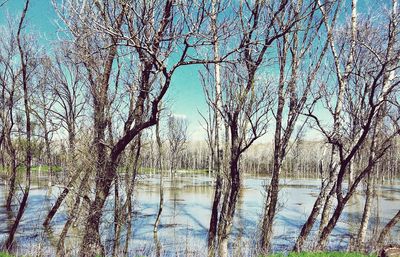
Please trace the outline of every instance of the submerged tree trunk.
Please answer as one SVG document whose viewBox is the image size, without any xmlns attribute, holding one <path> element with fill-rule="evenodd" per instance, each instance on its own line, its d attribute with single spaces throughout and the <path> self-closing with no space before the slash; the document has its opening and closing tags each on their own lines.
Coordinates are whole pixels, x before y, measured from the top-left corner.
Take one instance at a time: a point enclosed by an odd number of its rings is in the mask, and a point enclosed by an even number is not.
<svg viewBox="0 0 400 257">
<path fill-rule="evenodd" d="M 131 179 L 128 183 L 128 187 L 126 203 L 127 207 L 126 206 L 127 212 L 127 229 L 125 243 L 124 247 L 123 256 L 127 256 L 128 254 L 129 241 L 131 237 L 132 233 L 132 219 L 133 211 L 132 200 L 132 196 L 134 192 L 136 179 L 139 166 L 139 162 L 141 150 L 141 136 L 140 134 L 135 142 L 136 148 L 136 150 L 135 155 L 133 163 L 133 173 Z M 135 149 L 133 146 L 133 150 Z"/>
<path fill-rule="evenodd" d="M 45 221 L 43 223 L 44 226 L 48 226 L 60 207 L 64 200 L 67 196 L 70 190 L 74 185 L 76 181 L 79 177 L 80 173 L 80 171 L 76 170 L 75 173 L 68 184 L 65 186 L 62 192 L 59 196 L 46 217 Z"/>
<path fill-rule="evenodd" d="M 222 194 L 223 185 L 222 180 L 221 171 L 220 169 L 219 171 L 217 166 L 216 177 L 216 182 L 214 196 L 211 213 L 210 223 L 209 227 L 208 236 L 208 256 L 210 257 L 214 256 L 215 247 L 217 231 L 218 219 L 218 211 L 221 198 Z"/>
<path fill-rule="evenodd" d="M 303 251 L 303 247 L 305 242 L 309 235 L 319 215 L 329 192 L 331 191 L 334 186 L 335 180 L 335 171 L 333 171 L 330 176 L 328 182 L 322 182 L 321 189 L 318 196 L 314 203 L 313 207 L 306 221 L 303 225 L 299 235 L 294 246 L 293 251 L 298 252 Z M 323 164 L 321 161 L 319 169 L 322 175 L 323 169 Z"/>
<path fill-rule="evenodd" d="M 219 257 L 228 257 L 228 241 L 232 226 L 234 216 L 241 183 L 240 181 L 239 164 L 240 154 L 240 150 L 238 130 L 238 125 L 236 120 L 233 120 L 230 125 L 231 139 L 231 143 L 230 158 L 229 167 L 230 171 L 228 185 L 225 193 L 224 193 L 222 206 L 218 223 L 218 237 Z"/>
<path fill-rule="evenodd" d="M 163 208 L 164 199 L 163 180 L 163 155 L 162 144 L 160 136 L 159 127 L 160 120 L 158 118 L 158 121 L 156 125 L 156 137 L 158 152 L 158 160 L 159 158 L 158 164 L 160 175 L 160 180 L 159 191 L 160 189 L 159 207 L 155 223 L 154 224 L 153 233 L 157 233 L 159 222 L 160 224 L 160 219 Z"/>
<path fill-rule="evenodd" d="M 373 198 L 374 178 L 374 174 L 368 174 L 367 183 L 366 181 L 367 186 L 365 194 L 365 201 L 363 213 L 360 227 L 358 232 L 357 239 L 357 244 L 359 248 L 358 250 L 362 251 L 364 247 L 369 221 L 371 213 L 372 202 Z"/>
<path fill-rule="evenodd" d="M 382 230 L 378 238 L 377 244 L 379 245 L 377 246 L 383 245 L 384 242 L 389 234 L 389 233 L 393 228 L 400 220 L 400 209 L 394 216 L 386 225 Z"/>
<path fill-rule="evenodd" d="M 68 171 L 67 172 L 68 176 L 66 177 L 72 176 L 68 183 L 64 188 L 60 195 L 57 198 L 57 199 L 47 215 L 45 220 L 42 225 L 46 227 L 49 226 L 51 221 L 57 212 L 61 205 L 71 189 L 75 184 L 81 173 L 81 171 L 76 168 L 75 144 L 75 126 L 72 124 L 68 124 L 68 162 L 67 167 Z"/>
<path fill-rule="evenodd" d="M 318 237 L 321 235 L 324 228 L 328 223 L 329 221 L 330 211 L 331 213 L 334 197 L 335 189 L 335 185 L 333 184 L 328 195 L 326 195 L 324 199 L 324 203 L 322 211 L 321 216 L 318 233 Z"/>
<path fill-rule="evenodd" d="M 85 231 L 79 255 L 82 256 L 94 256 L 98 255 L 105 256 L 105 251 L 104 247 L 101 242 L 100 233 L 100 222 L 104 205 L 108 196 L 110 192 L 111 186 L 114 179 L 117 168 L 117 160 L 107 160 L 104 169 L 104 171 L 97 175 L 95 199 L 91 202 L 89 217 L 87 218 L 87 222 L 85 226 Z"/>
<path fill-rule="evenodd" d="M 69 229 L 73 222 L 77 217 L 78 214 L 82 196 L 83 193 L 87 183 L 88 183 L 90 172 L 86 172 L 85 176 L 84 177 L 81 181 L 80 185 L 76 193 L 76 195 L 73 207 L 60 235 L 59 242 L 58 240 L 57 247 L 57 256 L 65 256 L 65 246 L 64 248 L 65 239 L 68 233 Z"/>
</svg>

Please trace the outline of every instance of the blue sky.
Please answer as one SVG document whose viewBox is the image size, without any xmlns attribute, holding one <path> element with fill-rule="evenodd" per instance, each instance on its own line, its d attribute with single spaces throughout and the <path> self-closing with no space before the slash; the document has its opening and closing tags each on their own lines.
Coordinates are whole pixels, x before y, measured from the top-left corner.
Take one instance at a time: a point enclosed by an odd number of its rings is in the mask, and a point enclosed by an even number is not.
<svg viewBox="0 0 400 257">
<path fill-rule="evenodd" d="M 198 112 L 199 111 L 206 114 L 207 108 L 202 87 L 200 81 L 198 70 L 201 66 L 194 66 L 190 67 L 182 67 L 177 70 L 173 78 L 170 90 L 167 95 L 166 100 L 168 106 L 175 115 L 184 116 L 189 120 L 189 132 L 191 140 L 201 140 L 205 139 L 205 133 L 199 124 L 202 119 Z M 35 33 L 39 33 L 39 37 L 44 45 L 49 44 L 57 38 L 57 16 L 50 0 L 31 0 L 30 8 L 27 17 L 28 30 L 35 31 Z M 5 23 L 7 16 L 14 18 L 18 18 L 25 2 L 24 0 L 9 0 L 0 9 L 0 25 Z M 358 0 L 358 12 L 372 11 L 376 14 L 380 13 L 377 9 L 382 8 L 382 1 L 388 6 L 390 0 L 377 1 L 369 0 Z M 5 0 L 0 0 L 1 5 Z M 351 3 L 347 0 L 346 4 Z"/>
<path fill-rule="evenodd" d="M 175 115 L 184 116 L 189 120 L 189 133 L 192 140 L 201 140 L 205 139 L 205 133 L 199 124 L 201 117 L 198 113 L 198 110 L 204 113 L 208 110 L 204 99 L 204 95 L 199 76 L 198 71 L 199 66 L 195 67 L 182 67 L 177 70 L 173 78 L 171 86 L 166 98 L 167 105 Z M 30 7 L 27 17 L 27 29 L 39 33 L 42 43 L 46 43 L 50 44 L 53 40 L 57 39 L 57 16 L 50 0 L 31 0 Z M 0 25 L 5 23 L 8 16 L 12 18 L 18 18 L 24 6 L 24 0 L 9 0 L 4 6 L 0 8 Z M 4 0 L 0 0 L 0 4 L 3 3 Z"/>
</svg>

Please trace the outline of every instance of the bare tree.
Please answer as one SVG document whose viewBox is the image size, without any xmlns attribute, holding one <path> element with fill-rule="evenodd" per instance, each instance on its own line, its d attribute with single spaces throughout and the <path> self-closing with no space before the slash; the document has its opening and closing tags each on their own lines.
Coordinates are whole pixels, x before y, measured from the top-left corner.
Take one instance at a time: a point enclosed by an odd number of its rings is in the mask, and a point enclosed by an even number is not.
<svg viewBox="0 0 400 257">
<path fill-rule="evenodd" d="M 278 205 L 279 181 L 283 163 L 290 149 L 295 143 L 304 126 L 306 119 L 300 121 L 299 130 L 295 133 L 296 126 L 299 122 L 302 111 L 308 106 L 309 109 L 313 104 L 313 92 L 316 85 L 315 81 L 328 48 L 328 42 L 320 40 L 318 36 L 322 21 L 317 11 L 316 3 L 311 1 L 296 2 L 290 3 L 284 12 L 279 13 L 276 17 L 277 22 L 275 26 L 276 31 L 286 27 L 293 26 L 291 32 L 284 35 L 277 40 L 277 52 L 279 67 L 279 79 L 277 86 L 278 101 L 274 115 L 275 117 L 275 131 L 274 136 L 272 177 L 270 183 L 266 189 L 267 193 L 262 224 L 261 247 L 264 252 L 269 251 L 273 232 L 273 225 Z"/>
<path fill-rule="evenodd" d="M 168 128 L 169 155 L 170 169 L 170 174 L 175 173 L 178 160 L 180 154 L 184 148 L 187 141 L 187 132 L 188 124 L 187 120 L 178 116 L 171 114 L 168 118 L 167 124 Z"/>
<path fill-rule="evenodd" d="M 208 234 L 208 256 L 213 256 L 215 248 L 218 219 L 218 208 L 220 203 L 223 187 L 222 174 L 222 162 L 223 154 L 222 147 L 223 143 L 222 118 L 219 111 L 221 108 L 221 77 L 220 72 L 221 69 L 219 61 L 220 55 L 218 31 L 219 28 L 218 23 L 218 16 L 223 10 L 223 3 L 216 1 L 212 1 L 211 11 L 210 15 L 211 21 L 212 38 L 214 59 L 216 61 L 214 69 L 215 96 L 213 102 L 209 104 L 209 121 L 210 123 L 207 130 L 210 147 L 212 165 L 215 165 L 216 179 L 216 183 L 213 202 L 212 206 L 210 222 Z M 211 109 L 213 112 L 211 115 Z M 214 124 L 211 124 L 212 120 Z"/>
<path fill-rule="evenodd" d="M 160 222 L 160 219 L 163 208 L 164 200 L 163 177 L 163 153 L 162 140 L 161 142 L 159 123 L 160 125 L 160 119 L 159 119 L 156 125 L 155 132 L 156 139 L 158 152 L 158 166 L 160 174 L 159 192 L 160 196 L 159 201 L 159 206 L 157 215 L 156 220 L 154 224 L 154 228 L 153 231 L 156 235 L 158 228 L 158 226 Z M 169 119 L 171 118 L 170 116 Z"/>
<path fill-rule="evenodd" d="M 226 174 L 226 190 L 223 191 L 222 205 L 218 222 L 218 238 L 219 256 L 228 256 L 228 240 L 231 230 L 240 188 L 241 184 L 240 165 L 239 164 L 241 155 L 248 149 L 255 140 L 266 133 L 267 120 L 266 115 L 271 105 L 269 87 L 261 84 L 250 74 L 246 73 L 246 69 L 242 70 L 238 69 L 236 65 L 225 69 L 226 74 L 238 74 L 226 80 L 222 85 L 222 97 L 223 107 L 220 111 L 229 131 L 230 138 L 228 147 L 229 151 L 228 153 L 229 167 Z M 251 82 L 247 81 L 251 78 Z"/>
<path fill-rule="evenodd" d="M 0 38 L 1 46 L 1 52 L 0 63 L 2 72 L 0 77 L 1 87 L 1 114 L 0 118 L 1 124 L 1 146 L 8 155 L 9 163 L 8 165 L 10 174 L 9 181 L 9 190 L 6 203 L 6 208 L 11 210 L 11 205 L 15 194 L 16 180 L 18 162 L 16 146 L 14 144 L 12 138 L 15 122 L 15 110 L 20 98 L 20 90 L 18 90 L 19 79 L 21 74 L 21 69 L 20 65 L 13 65 L 13 60 L 18 57 L 18 49 L 13 46 L 17 44 L 16 39 L 16 34 L 11 23 L 7 26 L 2 28 L 2 37 Z"/>
<path fill-rule="evenodd" d="M 330 112 L 334 127 L 330 131 L 319 118 L 309 112 L 307 114 L 314 122 L 332 148 L 328 171 L 329 177 L 323 181 L 320 194 L 315 201 L 313 209 L 301 232 L 296 244 L 296 250 L 300 250 L 302 244 L 297 244 L 307 237 L 324 202 L 325 206 L 322 215 L 319 237 L 317 248 L 321 249 L 325 247 L 329 236 L 336 224 L 347 202 L 351 198 L 360 182 L 371 173 L 375 166 L 391 146 L 394 136 L 399 133 L 398 128 L 398 102 L 389 99 L 395 99 L 399 81 L 394 75 L 399 63 L 398 46 L 395 38 L 399 35 L 395 15 L 391 14 L 386 18 L 387 33 L 383 35 L 381 30 L 369 21 L 357 21 L 356 1 L 352 1 L 350 28 L 343 28 L 336 39 L 332 33 L 333 27 L 328 21 L 324 7 L 322 10 L 324 17 L 324 22 L 328 32 L 332 57 L 331 62 L 334 68 L 332 76 L 336 78 L 337 86 L 332 86 L 327 83 L 322 89 L 324 103 Z M 355 156 L 364 150 L 367 149 L 367 162 L 358 167 L 354 164 Z M 343 181 L 351 172 L 355 175 L 344 190 Z M 330 212 L 333 199 L 337 201 L 332 213 Z M 381 124 L 384 124 L 384 134 L 380 134 Z M 330 80 L 330 75 L 325 75 L 326 81 Z M 352 120 L 352 125 L 344 121 Z M 332 105 L 332 96 L 335 101 L 335 105 Z M 342 108 L 350 105 L 353 108 Z M 336 50 L 338 45 L 342 51 Z M 396 7 L 396 0 L 392 3 Z"/>
<path fill-rule="evenodd" d="M 33 99 L 32 105 L 34 106 L 31 111 L 37 122 L 41 131 L 38 133 L 40 137 L 42 137 L 44 141 L 46 158 L 46 164 L 49 169 L 49 186 L 52 186 L 53 169 L 52 156 L 51 143 L 54 132 L 59 128 L 53 121 L 52 123 L 51 111 L 54 106 L 55 102 L 55 95 L 51 91 L 51 85 L 49 73 L 52 64 L 50 58 L 46 56 L 42 56 L 39 68 L 35 70 L 37 74 L 37 86 L 34 93 L 37 97 Z"/>
<path fill-rule="evenodd" d="M 61 44 L 57 49 L 58 52 L 53 63 L 55 64 L 50 70 L 50 76 L 54 84 L 52 92 L 56 96 L 55 99 L 54 108 L 50 109 L 51 113 L 50 115 L 59 121 L 61 127 L 67 131 L 68 137 L 68 150 L 67 171 L 71 178 L 55 202 L 48 214 L 43 224 L 44 226 L 48 226 L 69 192 L 71 188 L 79 177 L 80 171 L 75 169 L 76 159 L 77 159 L 75 150 L 78 121 L 82 114 L 83 109 L 85 105 L 85 100 L 83 82 L 83 76 L 77 63 L 73 56 L 72 49 L 69 49 L 68 44 Z"/>
<path fill-rule="evenodd" d="M 22 38 L 22 31 L 24 24 L 24 22 L 29 5 L 29 0 L 26 0 L 21 16 L 18 27 L 17 37 L 17 41 L 18 49 L 20 54 L 21 70 L 21 77 L 23 94 L 24 110 L 25 115 L 26 135 L 26 139 L 27 143 L 25 161 L 26 170 L 25 177 L 25 186 L 23 192 L 23 196 L 21 201 L 19 207 L 18 211 L 3 248 L 7 250 L 10 250 L 14 241 L 14 237 L 26 207 L 28 199 L 30 189 L 31 177 L 31 163 L 32 159 L 31 138 L 30 102 L 29 101 L 29 69 L 33 67 L 28 67 L 28 63 L 33 61 L 29 59 L 32 57 L 29 52 L 29 49 L 26 49 L 26 45 L 27 41 Z"/>
<path fill-rule="evenodd" d="M 97 156 L 95 197 L 90 206 L 91 212 L 88 216 L 80 252 L 81 256 L 92 256 L 98 253 L 103 253 L 100 239 L 99 228 L 102 209 L 109 193 L 112 183 L 115 179 L 121 155 L 129 143 L 145 129 L 156 124 L 159 110 L 159 104 L 169 87 L 173 75 L 179 66 L 208 62 L 191 55 L 203 46 L 208 46 L 204 40 L 190 40 L 203 29 L 204 17 L 204 8 L 192 4 L 175 5 L 173 1 L 162 3 L 157 1 L 131 2 L 110 1 L 106 2 L 90 1 L 83 2 L 69 1 L 66 5 L 57 7 L 61 17 L 66 24 L 72 35 L 80 59 L 85 67 L 92 101 L 93 109 L 94 146 Z M 113 92 L 110 85 L 117 80 L 118 72 L 114 72 L 113 66 L 116 61 L 121 63 L 126 59 L 119 55 L 123 49 L 127 50 L 130 57 L 136 61 L 138 83 L 136 88 L 130 85 L 127 103 L 134 102 L 129 109 L 119 108 L 119 121 L 110 121 L 110 113 L 115 110 L 111 103 L 116 93 L 122 93 L 117 86 Z M 113 144 L 109 145 L 105 131 L 111 127 L 115 130 Z M 165 64 L 175 49 L 179 49 L 175 63 Z"/>
</svg>

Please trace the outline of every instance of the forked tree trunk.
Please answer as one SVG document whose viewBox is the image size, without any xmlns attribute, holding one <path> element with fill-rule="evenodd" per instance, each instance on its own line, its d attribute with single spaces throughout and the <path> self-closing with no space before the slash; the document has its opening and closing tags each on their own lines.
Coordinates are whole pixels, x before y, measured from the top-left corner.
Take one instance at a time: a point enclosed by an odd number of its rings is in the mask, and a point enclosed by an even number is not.
<svg viewBox="0 0 400 257">
<path fill-rule="evenodd" d="M 90 257 L 98 255 L 105 256 L 105 251 L 104 247 L 101 242 L 100 233 L 100 224 L 103 208 L 110 191 L 113 179 L 114 179 L 117 168 L 117 160 L 107 160 L 106 163 L 104 173 L 97 176 L 98 178 L 96 185 L 96 193 L 95 198 L 92 202 L 90 206 L 90 212 L 85 226 L 85 230 L 79 255 L 81 256 Z"/>
<path fill-rule="evenodd" d="M 234 216 L 241 183 L 240 180 L 239 166 L 240 152 L 240 146 L 238 140 L 239 136 L 238 133 L 238 125 L 236 119 L 230 124 L 231 140 L 230 161 L 229 163 L 230 175 L 230 180 L 227 187 L 226 192 L 224 193 L 222 206 L 218 223 L 218 237 L 219 257 L 228 257 L 228 242 L 231 231 Z"/>
</svg>

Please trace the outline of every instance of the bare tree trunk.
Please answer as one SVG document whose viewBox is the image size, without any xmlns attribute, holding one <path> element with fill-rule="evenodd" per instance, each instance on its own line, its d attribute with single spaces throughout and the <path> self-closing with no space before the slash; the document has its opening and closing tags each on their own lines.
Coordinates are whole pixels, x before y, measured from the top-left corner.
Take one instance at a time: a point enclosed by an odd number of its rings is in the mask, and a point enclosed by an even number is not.
<svg viewBox="0 0 400 257">
<path fill-rule="evenodd" d="M 313 207 L 306 221 L 303 225 L 300 233 L 298 237 L 297 238 L 293 251 L 297 252 L 301 252 L 303 250 L 303 246 L 305 241 L 309 235 L 318 217 L 326 199 L 329 191 L 331 191 L 334 186 L 335 181 L 335 177 L 331 174 L 329 178 L 329 181 L 325 183 L 323 181 L 322 183 L 320 192 L 317 198 L 314 203 Z M 321 161 L 320 166 L 319 168 L 320 170 L 321 175 L 323 171 L 323 164 Z"/>
<path fill-rule="evenodd" d="M 212 207 L 208 237 L 208 255 L 209 257 L 214 256 L 215 247 L 217 231 L 218 219 L 218 212 L 219 204 L 221 199 L 223 188 L 222 178 L 221 174 L 221 170 L 218 171 L 218 167 L 217 166 L 216 177 L 216 182 L 213 202 Z"/>
<path fill-rule="evenodd" d="M 161 257 L 161 243 L 158 237 L 158 234 L 156 233 L 154 233 L 153 236 L 156 249 L 156 252 L 155 256 L 157 257 Z"/>
<path fill-rule="evenodd" d="M 81 171 L 75 168 L 76 164 L 75 147 L 75 128 L 74 124 L 68 123 L 68 148 L 69 146 L 68 154 L 68 175 L 71 175 L 72 177 L 59 196 L 58 196 L 56 201 L 47 215 L 45 221 L 43 222 L 43 226 L 49 226 L 51 221 L 57 212 L 59 208 L 68 194 L 70 190 L 75 184 L 76 180 L 80 177 Z"/>
<path fill-rule="evenodd" d="M 25 112 L 26 124 L 26 138 L 27 142 L 25 163 L 26 167 L 26 172 L 24 193 L 19 208 L 16 218 L 12 226 L 7 239 L 4 245 L 4 247 L 7 251 L 10 250 L 14 241 L 14 237 L 18 227 L 21 219 L 24 213 L 25 209 L 28 199 L 30 189 L 31 177 L 31 162 L 32 158 L 31 139 L 31 133 L 30 110 L 29 103 L 28 80 L 28 76 L 26 54 L 22 48 L 21 37 L 21 33 L 23 26 L 24 21 L 29 5 L 29 0 L 26 0 L 19 24 L 17 36 L 17 41 L 20 54 L 21 62 L 23 90 L 23 96 Z"/>
<path fill-rule="evenodd" d="M 386 225 L 382 230 L 378 238 L 377 244 L 382 246 L 389 233 L 392 229 L 400 220 L 400 209 L 394 216 Z"/>
<path fill-rule="evenodd" d="M 115 177 L 114 188 L 114 242 L 112 251 L 112 255 L 115 256 L 119 248 L 120 234 L 121 228 L 120 230 L 121 224 L 121 218 L 122 218 L 119 191 L 119 177 L 118 173 Z"/>
<path fill-rule="evenodd" d="M 129 183 L 126 202 L 127 208 L 127 230 L 124 248 L 123 255 L 126 256 L 128 255 L 129 240 L 130 240 L 132 232 L 132 215 L 133 211 L 132 200 L 132 196 L 134 192 L 134 187 L 136 182 L 137 172 L 139 167 L 139 163 L 141 148 L 141 135 L 139 135 L 134 145 L 136 146 L 136 150 L 133 165 L 133 173 L 131 179 L 128 183 Z"/>
<path fill-rule="evenodd" d="M 8 194 L 7 196 L 6 207 L 7 210 L 11 210 L 12 201 L 15 194 L 15 186 L 17 174 L 17 157 L 16 150 L 14 146 L 11 138 L 12 128 L 14 124 L 13 112 L 14 104 L 14 95 L 15 87 L 14 84 L 10 91 L 10 95 L 8 101 L 8 108 L 9 120 L 7 121 L 4 113 L 2 119 L 4 124 L 3 133 L 3 140 L 5 149 L 6 149 L 10 159 L 10 165 L 11 173 L 9 181 L 10 182 Z M 2 99 L 5 103 L 4 91 L 6 90 L 3 88 Z"/>
<path fill-rule="evenodd" d="M 159 163 L 160 179 L 160 183 L 159 188 L 160 192 L 159 208 L 154 226 L 153 231 L 156 235 L 157 232 L 159 223 L 160 223 L 160 219 L 163 208 L 164 199 L 163 182 L 163 165 L 162 160 L 163 162 L 163 155 L 162 144 L 159 129 L 160 117 L 156 125 L 156 137 L 158 152 Z"/>
<path fill-rule="evenodd" d="M 51 151 L 50 144 L 49 134 L 48 129 L 46 124 L 47 118 L 48 117 L 45 117 L 44 132 L 45 147 L 46 157 L 47 160 L 46 163 L 48 165 L 49 171 L 48 169 L 49 175 L 49 186 L 52 186 L 53 175 L 53 167 Z"/>
<path fill-rule="evenodd" d="M 221 128 L 221 118 L 218 110 L 221 108 L 221 87 L 220 64 L 216 61 L 215 66 L 214 74 L 215 80 L 215 107 L 211 109 L 214 111 L 214 120 L 215 126 L 214 130 L 215 134 L 215 150 L 212 151 L 215 153 L 215 164 L 216 180 L 214 196 L 211 213 L 208 235 L 208 256 L 211 257 L 215 255 L 215 247 L 217 231 L 218 217 L 218 210 L 221 197 L 222 193 L 222 187 L 223 185 L 221 173 L 222 171 L 221 167 L 222 159 L 222 155 L 220 139 L 223 136 L 220 134 Z M 214 60 L 219 61 L 219 56 L 218 33 L 217 28 L 218 4 L 216 0 L 212 0 L 212 7 L 211 22 L 213 37 L 213 46 Z"/>
<path fill-rule="evenodd" d="M 241 183 L 240 181 L 239 164 L 240 152 L 240 148 L 238 140 L 238 125 L 235 119 L 230 126 L 231 144 L 230 157 L 230 161 L 229 165 L 230 169 L 230 178 L 228 186 L 226 191 L 224 195 L 222 206 L 218 223 L 218 235 L 219 257 L 228 257 L 228 241 L 232 226 L 234 216 Z"/>
<path fill-rule="evenodd" d="M 366 196 L 364 207 L 363 214 L 357 238 L 359 250 L 362 250 L 364 247 L 367 229 L 368 229 L 369 219 L 371 214 L 372 200 L 373 200 L 374 176 L 375 174 L 370 173 L 372 174 L 368 174 L 367 183 L 366 181 L 367 187 L 365 194 L 365 198 Z"/>
<path fill-rule="evenodd" d="M 318 236 L 320 236 L 324 228 L 327 224 L 329 222 L 329 218 L 332 207 L 334 196 L 335 190 L 335 186 L 333 183 L 332 186 L 328 195 L 327 194 L 324 200 L 324 204 L 321 216 L 318 233 Z"/>
<path fill-rule="evenodd" d="M 44 226 L 48 226 L 50 223 L 52 219 L 57 212 L 62 203 L 68 194 L 71 188 L 72 187 L 73 187 L 77 179 L 79 178 L 80 172 L 79 170 L 76 170 L 75 173 L 68 184 L 65 187 L 62 192 L 58 197 L 56 201 L 46 217 L 45 221 L 43 223 Z"/>
<path fill-rule="evenodd" d="M 279 181 L 281 166 L 283 158 L 282 153 L 282 130 L 283 112 L 285 104 L 284 81 L 284 71 L 286 62 L 287 44 L 286 36 L 285 35 L 283 46 L 282 58 L 280 62 L 280 73 L 278 91 L 278 102 L 275 128 L 274 141 L 273 164 L 272 176 L 270 184 L 267 188 L 267 196 L 264 208 L 264 212 L 262 224 L 261 247 L 264 252 L 268 252 L 271 245 L 271 242 L 273 230 L 273 224 L 276 212 L 276 208 L 278 203 Z"/>
<path fill-rule="evenodd" d="M 78 189 L 76 193 L 76 196 L 73 207 L 60 235 L 59 242 L 58 240 L 57 247 L 57 256 L 65 256 L 65 246 L 64 248 L 65 239 L 68 233 L 70 227 L 75 219 L 76 219 L 79 212 L 79 207 L 81 202 L 82 194 L 84 193 L 84 189 L 89 180 L 90 172 L 86 172 L 84 178 L 82 179 Z"/>
<path fill-rule="evenodd" d="M 11 173 L 9 189 L 7 197 L 6 205 L 6 209 L 9 210 L 11 210 L 12 201 L 15 193 L 15 187 L 17 172 L 17 163 L 16 165 L 17 158 L 15 150 L 12 146 L 8 146 L 11 147 L 10 152 L 11 152 L 10 156 L 11 160 L 10 159 L 11 167 Z M 11 144 L 11 142 L 7 143 L 10 144 Z"/>
</svg>

